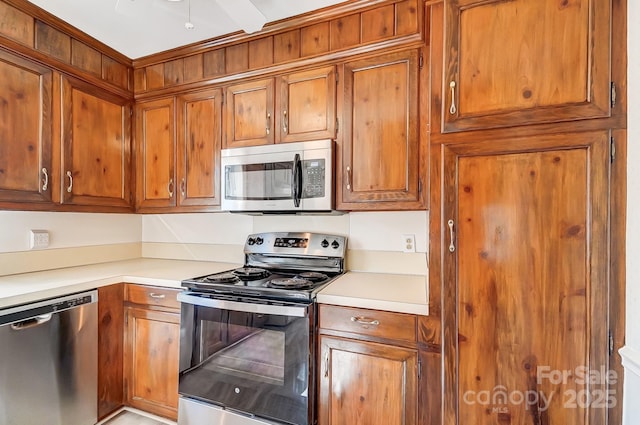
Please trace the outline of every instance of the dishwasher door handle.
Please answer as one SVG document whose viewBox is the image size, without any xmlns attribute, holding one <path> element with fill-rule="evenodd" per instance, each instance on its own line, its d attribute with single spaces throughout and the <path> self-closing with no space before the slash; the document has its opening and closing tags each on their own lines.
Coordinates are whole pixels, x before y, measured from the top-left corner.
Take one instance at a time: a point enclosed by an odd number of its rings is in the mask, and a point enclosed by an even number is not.
<svg viewBox="0 0 640 425">
<path fill-rule="evenodd" d="M 52 312 L 47 314 L 41 315 L 31 318 L 10 324 L 11 329 L 15 331 L 19 331 L 28 329 L 39 326 L 46 323 L 50 321 L 52 317 Z"/>
</svg>

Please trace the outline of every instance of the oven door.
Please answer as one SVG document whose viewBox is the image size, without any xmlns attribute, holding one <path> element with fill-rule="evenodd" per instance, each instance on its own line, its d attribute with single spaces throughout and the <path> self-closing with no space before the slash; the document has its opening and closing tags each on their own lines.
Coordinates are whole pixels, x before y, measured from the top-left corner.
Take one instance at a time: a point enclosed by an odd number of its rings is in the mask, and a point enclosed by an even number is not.
<svg viewBox="0 0 640 425">
<path fill-rule="evenodd" d="M 178 295 L 181 305 L 180 369 L 179 390 L 181 396 L 215 404 L 229 410 L 287 424 L 305 425 L 313 423 L 313 393 L 314 383 L 311 356 L 313 345 L 313 305 L 281 302 L 268 302 L 264 300 L 243 297 L 184 292 Z"/>
<path fill-rule="evenodd" d="M 260 212 L 311 211 L 329 211 L 333 209 L 332 178 L 333 143 L 330 139 L 321 141 L 293 143 L 228 149 L 222 150 L 222 209 L 228 211 Z"/>
</svg>

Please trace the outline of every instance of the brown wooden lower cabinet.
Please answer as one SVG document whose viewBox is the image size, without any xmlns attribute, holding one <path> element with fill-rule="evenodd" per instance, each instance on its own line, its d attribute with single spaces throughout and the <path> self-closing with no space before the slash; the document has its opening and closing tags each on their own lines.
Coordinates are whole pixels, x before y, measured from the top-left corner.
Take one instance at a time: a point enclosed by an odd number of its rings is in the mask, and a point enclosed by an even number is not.
<svg viewBox="0 0 640 425">
<path fill-rule="evenodd" d="M 178 371 L 180 316 L 175 298 L 178 290 L 134 285 L 127 285 L 126 291 L 124 363 L 124 374 L 125 404 L 148 412 L 172 419 L 177 419 L 178 396 Z"/>
<path fill-rule="evenodd" d="M 329 306 L 320 306 L 319 369 L 319 425 L 417 425 L 417 410 L 419 371 L 418 351 L 415 347 L 415 316 L 385 312 Z M 406 334 L 408 322 L 414 326 L 408 330 L 414 337 L 413 345 L 405 340 L 394 345 L 394 336 Z M 334 320 L 340 312 L 348 312 L 346 322 L 342 326 Z M 386 327 L 385 319 L 391 320 L 392 325 L 383 333 L 378 331 Z M 337 329 L 347 330 L 343 337 Z M 376 320 L 379 324 L 365 324 Z M 323 323 L 333 328 L 323 328 Z"/>
</svg>

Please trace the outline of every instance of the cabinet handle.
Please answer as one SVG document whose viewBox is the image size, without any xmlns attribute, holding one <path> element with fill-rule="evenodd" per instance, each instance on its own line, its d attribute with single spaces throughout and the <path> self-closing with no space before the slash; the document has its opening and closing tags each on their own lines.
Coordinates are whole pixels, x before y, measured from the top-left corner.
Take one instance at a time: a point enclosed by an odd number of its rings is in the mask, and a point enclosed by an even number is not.
<svg viewBox="0 0 640 425">
<path fill-rule="evenodd" d="M 48 183 L 49 181 L 48 172 L 46 168 L 42 168 L 42 172 L 44 176 L 42 190 L 45 191 L 48 189 Z"/>
<path fill-rule="evenodd" d="M 73 185 L 73 181 L 72 172 L 67 170 L 66 175 L 69 179 L 69 184 L 67 188 L 67 192 L 70 193 L 72 192 Z"/>
<path fill-rule="evenodd" d="M 283 123 L 283 132 L 286 134 L 288 131 L 288 123 L 287 110 L 283 111 L 283 118 L 284 116 Z"/>
<path fill-rule="evenodd" d="M 449 110 L 449 111 L 451 115 L 455 115 L 457 111 L 455 97 L 455 88 L 456 84 L 455 81 L 451 81 L 450 83 L 451 97 L 451 104 Z"/>
<path fill-rule="evenodd" d="M 347 166 L 346 170 L 347 172 L 347 182 L 346 186 L 347 190 L 351 190 L 351 171 L 350 166 Z"/>
<path fill-rule="evenodd" d="M 324 376 L 326 379 L 329 375 L 329 358 L 330 352 L 328 349 L 325 354 L 324 361 Z"/>
<path fill-rule="evenodd" d="M 451 253 L 455 252 L 454 235 L 454 221 L 450 219 L 449 221 L 448 219 L 448 224 L 450 235 L 450 241 L 449 250 Z"/>
<path fill-rule="evenodd" d="M 266 134 L 268 135 L 270 134 L 271 120 L 271 114 L 269 113 L 267 114 L 266 127 Z"/>
<path fill-rule="evenodd" d="M 186 182 L 185 178 L 182 178 L 180 184 L 180 189 L 182 197 L 185 197 L 186 191 Z"/>
<path fill-rule="evenodd" d="M 368 325 L 377 326 L 381 323 L 376 319 L 372 319 L 364 317 L 358 317 L 352 316 L 350 321 L 355 322 L 364 325 Z"/>
<path fill-rule="evenodd" d="M 170 198 L 172 198 L 174 193 L 173 191 L 174 187 L 173 179 L 171 178 L 167 186 L 168 193 Z"/>
<path fill-rule="evenodd" d="M 163 299 L 167 296 L 164 294 L 151 293 L 148 295 L 152 298 L 159 299 Z"/>
</svg>

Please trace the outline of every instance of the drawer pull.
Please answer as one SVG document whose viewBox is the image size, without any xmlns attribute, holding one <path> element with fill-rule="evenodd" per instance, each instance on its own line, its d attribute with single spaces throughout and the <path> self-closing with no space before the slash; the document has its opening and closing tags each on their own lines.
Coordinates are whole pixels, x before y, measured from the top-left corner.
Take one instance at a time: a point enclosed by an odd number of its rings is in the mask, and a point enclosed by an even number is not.
<svg viewBox="0 0 640 425">
<path fill-rule="evenodd" d="M 364 317 L 358 317 L 352 316 L 350 321 L 355 322 L 364 325 L 370 325 L 377 326 L 381 323 L 376 319 L 372 319 Z"/>
<path fill-rule="evenodd" d="M 162 299 L 166 298 L 166 295 L 164 294 L 151 293 L 148 295 L 152 298 L 158 299 Z"/>
</svg>

